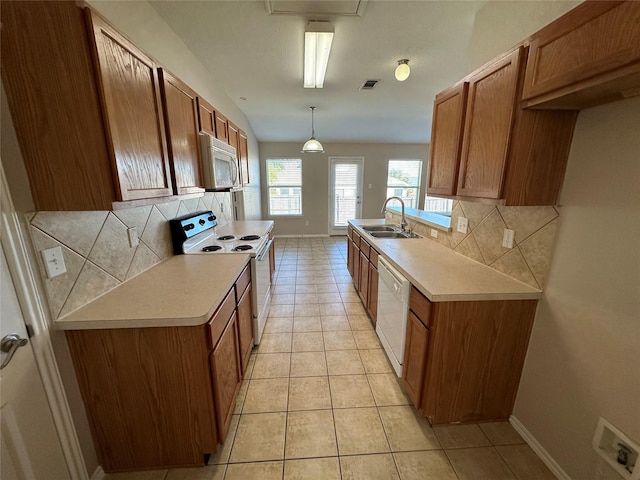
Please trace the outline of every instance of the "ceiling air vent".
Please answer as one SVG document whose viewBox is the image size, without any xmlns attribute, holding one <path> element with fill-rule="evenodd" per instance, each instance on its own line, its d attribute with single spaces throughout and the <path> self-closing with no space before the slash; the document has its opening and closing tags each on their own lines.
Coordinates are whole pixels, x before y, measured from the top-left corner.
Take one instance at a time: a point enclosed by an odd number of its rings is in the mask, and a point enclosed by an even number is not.
<svg viewBox="0 0 640 480">
<path fill-rule="evenodd" d="M 363 90 L 370 90 L 372 89 L 378 84 L 379 80 L 375 79 L 369 79 L 371 80 L 367 80 L 361 85 L 360 89 Z"/>
</svg>

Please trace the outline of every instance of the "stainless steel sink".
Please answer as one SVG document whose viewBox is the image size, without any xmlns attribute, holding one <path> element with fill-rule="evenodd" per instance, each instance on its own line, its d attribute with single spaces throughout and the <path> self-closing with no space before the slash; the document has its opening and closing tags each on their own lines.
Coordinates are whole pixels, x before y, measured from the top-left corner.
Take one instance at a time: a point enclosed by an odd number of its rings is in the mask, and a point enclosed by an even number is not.
<svg viewBox="0 0 640 480">
<path fill-rule="evenodd" d="M 367 233 L 376 238 L 419 238 L 419 236 L 415 234 L 407 232 L 387 231 L 372 231 Z"/>
<path fill-rule="evenodd" d="M 368 232 L 394 232 L 399 230 L 400 229 L 399 225 L 388 224 L 386 225 L 380 225 L 362 226 L 362 229 Z"/>
</svg>

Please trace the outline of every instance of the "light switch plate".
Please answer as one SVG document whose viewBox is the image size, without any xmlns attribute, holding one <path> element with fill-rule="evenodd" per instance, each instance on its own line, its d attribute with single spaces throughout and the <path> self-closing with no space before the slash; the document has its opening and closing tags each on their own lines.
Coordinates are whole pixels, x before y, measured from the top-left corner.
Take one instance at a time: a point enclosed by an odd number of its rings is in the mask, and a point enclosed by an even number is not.
<svg viewBox="0 0 640 480">
<path fill-rule="evenodd" d="M 503 239 L 502 244 L 503 247 L 508 248 L 513 248 L 515 231 L 510 229 L 504 229 Z"/>
<path fill-rule="evenodd" d="M 60 245 L 56 247 L 41 251 L 41 253 L 44 263 L 45 268 L 47 273 L 47 277 L 51 279 L 62 274 L 66 273 L 66 268 L 61 248 Z"/>
<path fill-rule="evenodd" d="M 430 236 L 433 238 L 437 238 L 438 236 L 438 231 L 435 229 L 430 229 Z"/>
<path fill-rule="evenodd" d="M 468 229 L 468 219 L 464 217 L 458 217 L 457 231 L 460 233 L 466 234 Z"/>
<path fill-rule="evenodd" d="M 131 228 L 127 228 L 127 231 L 129 243 L 130 247 L 132 248 L 136 247 L 139 243 L 139 239 L 137 233 L 137 227 L 129 227 Z"/>
</svg>

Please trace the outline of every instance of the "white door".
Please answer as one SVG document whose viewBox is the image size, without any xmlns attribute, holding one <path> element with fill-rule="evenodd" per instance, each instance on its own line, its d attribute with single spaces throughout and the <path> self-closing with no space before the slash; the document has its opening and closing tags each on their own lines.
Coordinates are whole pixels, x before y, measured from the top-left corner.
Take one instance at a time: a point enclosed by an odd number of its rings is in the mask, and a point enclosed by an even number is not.
<svg viewBox="0 0 640 480">
<path fill-rule="evenodd" d="M 31 343 L 27 340 L 26 344 L 16 349 L 12 358 L 0 371 L 0 479 L 5 480 L 32 480 L 44 479 L 67 480 L 70 476 L 41 379 L 36 365 Z M 20 339 L 28 339 L 24 321 L 7 264 L 3 247 L 1 256 L 0 297 L 0 338 L 5 339 L 10 335 L 17 335 Z M 4 363 L 10 353 L 1 352 L 0 363 Z"/>
<path fill-rule="evenodd" d="M 364 159 L 361 157 L 330 157 L 330 161 L 329 228 L 329 235 L 346 234 L 347 222 L 348 220 L 361 217 L 361 205 L 362 185 L 363 167 Z"/>
</svg>

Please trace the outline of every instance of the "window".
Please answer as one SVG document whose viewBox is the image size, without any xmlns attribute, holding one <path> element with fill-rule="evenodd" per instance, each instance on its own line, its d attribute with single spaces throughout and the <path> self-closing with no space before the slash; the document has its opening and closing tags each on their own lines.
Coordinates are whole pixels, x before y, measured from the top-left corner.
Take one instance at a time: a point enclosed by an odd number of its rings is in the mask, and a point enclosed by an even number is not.
<svg viewBox="0 0 640 480">
<path fill-rule="evenodd" d="M 406 208 L 418 209 L 418 200 L 420 187 L 422 160 L 389 160 L 388 166 L 387 197 L 393 196 L 397 196 L 403 199 Z"/>
<path fill-rule="evenodd" d="M 302 215 L 302 177 L 301 175 L 302 163 L 301 159 L 267 159 L 266 163 L 267 177 L 268 201 L 268 207 L 269 215 Z"/>
<path fill-rule="evenodd" d="M 435 213 L 447 216 L 451 216 L 452 212 L 452 208 L 453 200 L 425 195 L 425 199 L 424 210 L 428 212 Z"/>
</svg>

